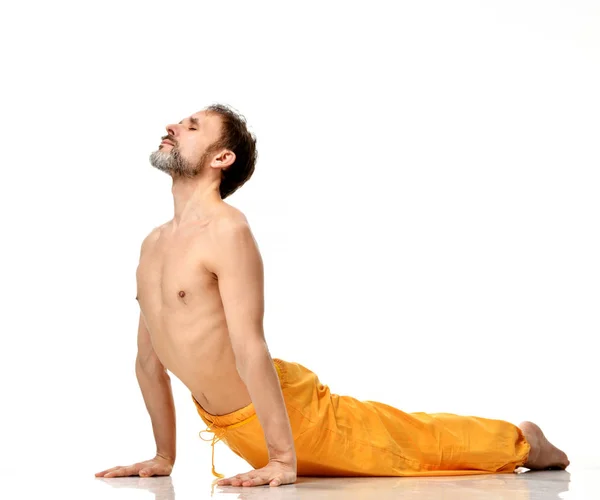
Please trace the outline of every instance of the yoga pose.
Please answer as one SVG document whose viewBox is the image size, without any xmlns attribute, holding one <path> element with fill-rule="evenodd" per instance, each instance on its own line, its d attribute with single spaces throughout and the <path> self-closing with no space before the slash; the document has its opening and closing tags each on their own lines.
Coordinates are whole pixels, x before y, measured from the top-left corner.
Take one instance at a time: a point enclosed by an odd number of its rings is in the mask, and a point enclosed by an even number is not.
<svg viewBox="0 0 600 500">
<path fill-rule="evenodd" d="M 245 486 L 269 485 L 276 486 L 296 482 L 297 475 L 356 476 L 420 476 L 482 474 L 514 471 L 519 465 L 530 469 L 565 468 L 569 463 L 566 455 L 548 441 L 538 426 L 528 421 L 516 426 L 505 421 L 445 414 L 407 413 L 382 403 L 333 394 L 312 371 L 300 364 L 271 357 L 263 332 L 263 266 L 259 249 L 244 214 L 224 201 L 253 175 L 257 156 L 255 137 L 248 131 L 245 119 L 229 106 L 213 105 L 167 127 L 160 147 L 150 155 L 150 164 L 173 178 L 174 219 L 152 230 L 142 243 L 137 274 L 137 298 L 140 309 L 136 374 L 151 421 L 156 443 L 156 457 L 146 461 L 97 473 L 101 477 L 169 475 L 176 459 L 175 411 L 168 370 L 190 390 L 192 403 L 212 434 L 213 474 L 222 478 L 214 469 L 214 443 L 219 439 L 256 469 L 218 482 L 222 485 Z"/>
</svg>

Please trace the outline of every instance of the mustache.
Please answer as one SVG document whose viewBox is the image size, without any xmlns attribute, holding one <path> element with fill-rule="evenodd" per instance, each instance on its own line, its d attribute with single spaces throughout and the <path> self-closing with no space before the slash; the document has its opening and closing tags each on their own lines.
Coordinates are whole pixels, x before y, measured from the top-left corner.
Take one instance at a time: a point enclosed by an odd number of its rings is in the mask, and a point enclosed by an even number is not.
<svg viewBox="0 0 600 500">
<path fill-rule="evenodd" d="M 168 135 L 166 136 L 161 137 L 161 141 L 167 140 L 171 142 L 176 146 L 177 144 L 173 137 Z"/>
</svg>

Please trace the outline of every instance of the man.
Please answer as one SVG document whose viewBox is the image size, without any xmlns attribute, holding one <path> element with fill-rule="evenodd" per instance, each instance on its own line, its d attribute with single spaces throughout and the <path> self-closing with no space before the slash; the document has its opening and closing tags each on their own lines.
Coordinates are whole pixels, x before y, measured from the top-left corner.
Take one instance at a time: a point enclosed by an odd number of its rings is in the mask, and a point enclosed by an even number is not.
<svg viewBox="0 0 600 500">
<path fill-rule="evenodd" d="M 299 364 L 271 358 L 263 333 L 263 267 L 261 257 L 245 216 L 223 200 L 251 178 L 257 157 L 255 137 L 247 130 L 245 119 L 224 105 L 214 105 L 166 128 L 163 142 L 150 157 L 151 164 L 173 178 L 174 219 L 154 229 L 142 242 L 137 277 L 137 298 L 140 308 L 136 375 L 151 419 L 157 450 L 155 458 L 126 467 L 115 467 L 96 474 L 101 477 L 170 475 L 176 456 L 175 412 L 168 370 L 180 379 L 190 391 L 199 415 L 213 434 L 213 474 L 222 477 L 214 471 L 214 442 L 220 438 L 237 454 L 247 460 L 256 470 L 219 481 L 220 485 L 247 486 L 277 486 L 296 482 L 297 475 L 360 476 L 410 476 L 476 474 L 514 471 L 519 466 L 535 469 L 568 467 L 568 457 L 548 441 L 537 425 L 526 421 L 518 427 L 503 421 L 443 414 L 406 413 L 384 404 L 332 394 L 313 372 Z"/>
</svg>

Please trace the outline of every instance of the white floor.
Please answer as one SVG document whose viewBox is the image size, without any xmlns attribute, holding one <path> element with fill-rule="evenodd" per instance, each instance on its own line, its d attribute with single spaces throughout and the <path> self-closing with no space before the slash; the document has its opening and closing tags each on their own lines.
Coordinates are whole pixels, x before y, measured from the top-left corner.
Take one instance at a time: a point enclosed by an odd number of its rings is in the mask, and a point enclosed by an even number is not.
<svg viewBox="0 0 600 500">
<path fill-rule="evenodd" d="M 406 499 L 416 498 L 426 500 L 481 500 L 494 499 L 511 500 L 600 499 L 600 460 L 597 464 L 573 465 L 566 471 L 546 471 L 496 475 L 424 478 L 300 478 L 296 484 L 276 488 L 262 487 L 248 488 L 216 487 L 206 474 L 199 474 L 190 469 L 177 471 L 170 477 L 141 478 L 137 477 L 105 479 L 69 473 L 68 467 L 51 475 L 46 471 L 21 478 L 2 475 L 3 492 L 8 494 L 0 494 L 0 498 L 12 499 L 30 499 L 59 498 L 64 499 L 145 500 L 264 499 L 290 500 L 295 499 L 373 499 L 380 500 L 401 498 Z"/>
</svg>

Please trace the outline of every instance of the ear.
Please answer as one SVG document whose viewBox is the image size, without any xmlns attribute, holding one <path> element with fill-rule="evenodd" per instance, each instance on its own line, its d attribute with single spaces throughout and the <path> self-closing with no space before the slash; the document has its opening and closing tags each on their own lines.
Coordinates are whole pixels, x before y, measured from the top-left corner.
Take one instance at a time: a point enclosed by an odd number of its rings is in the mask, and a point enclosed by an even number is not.
<svg viewBox="0 0 600 500">
<path fill-rule="evenodd" d="M 225 169 L 234 163 L 236 156 L 233 152 L 227 149 L 224 149 L 215 156 L 214 156 L 212 161 L 209 167 L 216 168 Z"/>
</svg>

